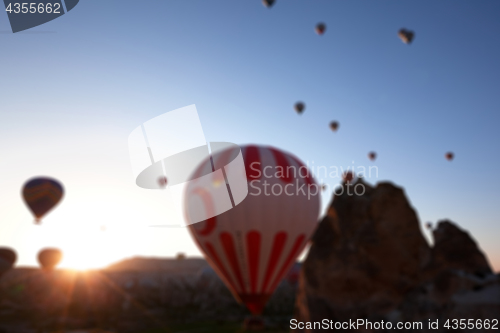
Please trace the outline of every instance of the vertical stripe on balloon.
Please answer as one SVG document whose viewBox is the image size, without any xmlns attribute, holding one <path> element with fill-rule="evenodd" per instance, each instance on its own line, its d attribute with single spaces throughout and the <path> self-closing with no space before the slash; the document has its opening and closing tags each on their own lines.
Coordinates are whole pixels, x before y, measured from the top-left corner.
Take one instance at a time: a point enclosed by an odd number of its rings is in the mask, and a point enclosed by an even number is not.
<svg viewBox="0 0 500 333">
<path fill-rule="evenodd" d="M 236 285 L 229 274 L 228 273 L 225 269 L 223 264 L 222 263 L 213 246 L 210 242 L 206 242 L 205 245 L 206 250 L 209 256 L 214 262 L 216 266 L 220 271 L 227 282 L 232 288 L 235 293 L 237 290 Z"/>
<path fill-rule="evenodd" d="M 260 257 L 261 241 L 261 236 L 260 232 L 254 230 L 247 233 L 246 237 L 249 268 L 250 277 L 251 293 L 255 293 L 257 288 L 258 276 L 259 261 Z"/>
<path fill-rule="evenodd" d="M 292 248 L 282 266 L 279 272 L 276 276 L 270 290 L 274 290 L 278 285 L 281 280 L 286 273 L 287 268 L 289 267 L 298 256 L 303 248 L 303 244 L 306 237 L 303 233 L 297 237 L 297 238 Z M 262 291 L 265 292 L 265 290 Z"/>
<path fill-rule="evenodd" d="M 275 270 L 280 257 L 287 239 L 287 232 L 280 232 L 275 235 L 270 256 L 269 259 L 261 291 L 265 293 L 266 289 Z"/>
<path fill-rule="evenodd" d="M 261 161 L 258 147 L 250 145 L 245 150 L 245 155 L 244 160 L 246 169 L 247 179 L 249 181 L 260 179 L 262 175 Z"/>
<path fill-rule="evenodd" d="M 276 168 L 280 166 L 281 170 L 276 169 L 276 173 L 278 173 L 278 171 L 282 171 L 281 174 L 280 178 L 286 183 L 288 183 L 292 182 L 293 178 L 290 174 L 289 171 L 289 166 L 290 166 L 286 157 L 283 152 L 274 148 L 270 147 L 268 148 L 272 153 L 276 162 Z"/>
<path fill-rule="evenodd" d="M 241 272 L 238 261 L 238 259 L 234 242 L 233 237 L 230 233 L 226 232 L 220 233 L 220 238 L 222 246 L 223 246 L 226 257 L 228 260 L 233 273 L 236 277 L 239 286 L 242 293 L 245 293 L 245 289 Z"/>
</svg>

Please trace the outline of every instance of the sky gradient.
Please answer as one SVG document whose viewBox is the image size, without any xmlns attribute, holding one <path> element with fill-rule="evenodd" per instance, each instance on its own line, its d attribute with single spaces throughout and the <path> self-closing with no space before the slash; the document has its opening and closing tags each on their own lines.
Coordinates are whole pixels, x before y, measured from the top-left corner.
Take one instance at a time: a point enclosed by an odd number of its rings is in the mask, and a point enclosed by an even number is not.
<svg viewBox="0 0 500 333">
<path fill-rule="evenodd" d="M 147 227 L 173 218 L 162 195 L 135 186 L 128 155 L 127 140 L 131 130 L 157 115 L 195 103 L 207 140 L 271 145 L 293 153 L 309 165 L 330 167 L 377 166 L 378 174 L 368 178 L 368 182 L 390 181 L 404 188 L 422 223 L 449 218 L 474 235 L 497 272 L 500 268 L 499 218 L 500 180 L 499 130 L 500 45 L 498 41 L 500 2 L 493 0 L 475 2 L 460 0 L 384 1 L 278 0 L 272 9 L 263 7 L 260 0 L 120 1 L 82 0 L 72 11 L 55 20 L 25 32 L 11 34 L 6 13 L 0 15 L 0 171 L 0 245 L 16 248 L 19 265 L 36 265 L 36 253 L 45 246 L 58 246 L 66 252 L 61 267 L 99 267 L 133 255 L 172 257 L 178 252 L 201 255 L 185 229 Z M 29 178 L 39 175 L 51 176 L 63 181 L 67 194 L 58 208 L 45 217 L 42 227 L 35 225 L 20 196 L 21 185 Z M 404 27 L 416 31 L 412 45 L 402 44 L 396 32 Z M 301 99 L 307 107 L 300 117 L 293 111 L 293 104 Z M 327 27 L 324 36 L 315 35 L 314 25 L 324 21 Z M 338 133 L 329 131 L 330 120 L 340 121 Z M 445 152 L 454 151 L 456 158 L 451 163 L 444 159 Z M 332 186 L 339 183 L 339 178 L 318 179 Z M 368 161 L 368 151 L 379 153 L 376 162 Z M 323 194 L 323 208 L 330 202 L 331 192 Z"/>
</svg>

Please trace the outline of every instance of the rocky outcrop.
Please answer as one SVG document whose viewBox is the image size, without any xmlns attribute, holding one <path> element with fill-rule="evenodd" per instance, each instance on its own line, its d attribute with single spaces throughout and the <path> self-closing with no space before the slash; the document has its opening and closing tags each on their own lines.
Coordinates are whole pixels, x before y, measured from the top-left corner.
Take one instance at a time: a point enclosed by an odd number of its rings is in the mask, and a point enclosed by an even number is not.
<svg viewBox="0 0 500 333">
<path fill-rule="evenodd" d="M 432 268 L 438 270 L 452 269 L 453 270 L 461 270 L 467 273 L 475 275 L 480 278 L 493 273 L 484 255 L 479 249 L 476 243 L 467 232 L 462 230 L 449 221 L 441 221 L 433 232 L 434 244 L 432 251 Z"/>
<path fill-rule="evenodd" d="M 374 321 L 403 321 L 419 320 L 427 324 L 428 319 L 452 319 L 464 311 L 469 315 L 461 318 L 482 318 L 497 311 L 496 315 L 488 318 L 498 318 L 500 313 L 500 297 L 495 298 L 500 286 L 498 279 L 492 272 L 484 255 L 470 236 L 448 220 L 440 222 L 434 232 L 435 245 L 431 248 L 423 237 L 416 213 L 409 203 L 402 189 L 390 183 L 380 183 L 374 188 L 359 179 L 355 184 L 344 186 L 348 189 L 340 195 L 335 195 L 327 214 L 321 222 L 312 240 L 312 245 L 303 266 L 296 303 L 296 320 L 306 322 L 316 322 L 325 319 L 336 321 L 363 319 Z M 306 332 L 318 332 L 322 329 L 311 329 Z"/>
</svg>

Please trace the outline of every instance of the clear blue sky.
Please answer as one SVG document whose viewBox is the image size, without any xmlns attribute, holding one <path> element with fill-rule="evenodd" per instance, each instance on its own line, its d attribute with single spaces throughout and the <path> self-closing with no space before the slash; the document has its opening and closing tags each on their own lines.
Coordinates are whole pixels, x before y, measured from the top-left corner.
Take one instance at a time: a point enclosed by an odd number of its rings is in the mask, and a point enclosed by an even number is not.
<svg viewBox="0 0 500 333">
<path fill-rule="evenodd" d="M 291 152 L 314 166 L 378 166 L 378 177 L 371 176 L 369 183 L 388 180 L 404 187 L 422 222 L 449 218 L 473 234 L 496 269 L 500 271 L 499 210 L 500 76 L 500 2 L 494 0 L 477 2 L 461 0 L 384 1 L 278 0 L 272 10 L 264 7 L 260 0 L 120 1 L 81 0 L 78 6 L 63 17 L 23 33 L 11 34 L 6 13 L 0 13 L 0 170 L 0 244 L 16 248 L 20 265 L 34 265 L 37 251 L 43 246 L 60 246 L 67 254 L 66 266 L 97 266 L 132 255 L 172 256 L 179 252 L 200 255 L 185 229 L 155 229 L 146 227 L 172 218 L 158 193 L 135 187 L 127 150 L 127 136 L 138 125 L 162 113 L 195 103 L 208 141 L 270 144 Z M 20 188 L 26 179 L 40 174 L 60 178 L 68 192 L 61 205 L 46 217 L 43 227 L 35 226 L 20 197 Z M 413 44 L 405 46 L 396 35 L 402 26 L 417 32 Z M 304 115 L 296 115 L 292 105 L 300 99 L 306 103 Z M 322 20 L 328 27 L 323 37 L 314 34 L 314 26 Z M 333 134 L 327 126 L 332 119 L 340 121 L 340 130 Z M 446 151 L 454 151 L 457 157 L 451 163 L 443 159 Z M 366 156 L 371 149 L 379 153 L 376 162 L 370 162 Z M 93 247 L 94 254 L 82 259 L 82 249 Z M 327 205 L 331 194 L 323 195 L 323 207 Z M 333 187 L 340 180 L 323 179 Z M 102 224 L 109 226 L 104 234 L 98 230 Z M 106 251 L 103 259 L 95 259 L 101 251 Z"/>
</svg>

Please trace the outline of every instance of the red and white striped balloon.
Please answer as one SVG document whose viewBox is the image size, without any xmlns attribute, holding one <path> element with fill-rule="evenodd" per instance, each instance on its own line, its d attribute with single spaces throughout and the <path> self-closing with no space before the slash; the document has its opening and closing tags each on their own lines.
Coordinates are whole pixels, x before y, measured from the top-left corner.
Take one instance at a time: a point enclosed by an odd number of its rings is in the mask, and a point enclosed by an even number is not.
<svg viewBox="0 0 500 333">
<path fill-rule="evenodd" d="M 293 155 L 271 147 L 250 145 L 241 147 L 249 187 L 247 197 L 233 208 L 219 215 L 189 226 L 191 234 L 208 261 L 239 301 L 244 303 L 253 314 L 260 314 L 270 296 L 301 254 L 317 225 L 320 207 L 320 188 L 305 165 Z M 231 157 L 237 154 L 237 148 L 231 148 L 236 150 L 223 152 L 213 156 L 213 164 L 221 166 L 229 163 Z M 186 195 L 197 195 L 196 188 L 190 188 L 194 182 L 187 187 Z M 212 168 L 207 160 L 198 170 Z"/>
</svg>

